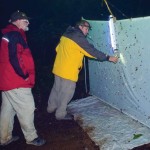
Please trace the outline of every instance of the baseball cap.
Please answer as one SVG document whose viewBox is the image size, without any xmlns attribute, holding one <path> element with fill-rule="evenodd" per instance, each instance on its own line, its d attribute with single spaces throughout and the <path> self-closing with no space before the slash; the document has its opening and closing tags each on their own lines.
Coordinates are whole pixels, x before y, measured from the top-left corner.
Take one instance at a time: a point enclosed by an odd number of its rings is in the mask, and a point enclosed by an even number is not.
<svg viewBox="0 0 150 150">
<path fill-rule="evenodd" d="M 31 18 L 27 17 L 27 16 L 24 12 L 20 12 L 19 10 L 13 13 L 12 14 L 10 17 L 9 21 L 10 23 L 15 21 L 19 19 L 25 19 L 29 20 Z"/>
<path fill-rule="evenodd" d="M 87 27 L 91 30 L 91 26 L 89 22 L 85 20 L 81 20 L 75 24 L 77 25 L 75 26 L 81 26 L 79 25 Z"/>
</svg>

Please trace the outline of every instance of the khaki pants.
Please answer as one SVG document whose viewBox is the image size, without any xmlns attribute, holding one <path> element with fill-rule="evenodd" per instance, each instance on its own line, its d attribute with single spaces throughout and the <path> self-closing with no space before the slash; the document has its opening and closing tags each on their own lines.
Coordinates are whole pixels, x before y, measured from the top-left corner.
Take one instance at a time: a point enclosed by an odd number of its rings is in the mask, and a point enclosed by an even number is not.
<svg viewBox="0 0 150 150">
<path fill-rule="evenodd" d="M 34 125 L 34 113 L 35 107 L 34 100 L 32 95 L 31 88 L 17 88 L 19 89 L 15 89 L 7 91 L 3 91 L 2 94 L 2 102 L 0 116 L 0 140 L 1 144 L 2 144 L 8 141 L 12 137 L 12 133 L 14 121 L 14 116 L 17 115 L 22 130 L 26 141 L 31 141 L 36 138 L 37 138 L 37 134 Z"/>
<path fill-rule="evenodd" d="M 54 112 L 56 109 L 56 111 L 55 115 L 57 120 L 63 119 L 66 115 L 67 113 L 66 108 L 67 110 L 67 105 L 71 100 L 74 94 L 76 86 L 76 82 L 74 82 L 70 80 L 65 79 L 55 75 L 55 79 L 54 84 L 49 97 L 47 111 L 50 113 Z"/>
</svg>

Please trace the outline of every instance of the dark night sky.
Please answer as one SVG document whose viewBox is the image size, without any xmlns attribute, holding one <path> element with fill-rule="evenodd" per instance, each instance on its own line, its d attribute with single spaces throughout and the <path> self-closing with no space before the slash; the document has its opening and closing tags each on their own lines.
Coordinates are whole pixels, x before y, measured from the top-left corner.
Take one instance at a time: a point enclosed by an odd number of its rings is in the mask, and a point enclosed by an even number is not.
<svg viewBox="0 0 150 150">
<path fill-rule="evenodd" d="M 62 25 L 66 24 L 66 26 L 70 24 L 73 24 L 82 17 L 93 20 L 107 20 L 109 15 L 109 13 L 105 4 L 102 0 L 0 0 L 0 28 L 1 28 L 6 25 L 8 20 L 11 13 L 17 10 L 24 11 L 29 17 L 33 18 L 31 22 L 31 27 L 39 28 L 40 26 L 48 21 L 54 24 L 58 23 Z M 135 17 L 145 16 L 149 16 L 150 14 L 149 3 L 150 5 L 150 0 L 108 0 L 108 4 L 110 1 L 110 7 L 113 13 L 117 18 L 118 19 L 123 19 Z M 123 16 L 124 13 L 127 16 Z"/>
<path fill-rule="evenodd" d="M 47 49 L 46 50 L 44 55 L 46 55 L 48 49 L 54 49 L 59 38 L 62 33 L 63 33 L 67 26 L 72 25 L 82 17 L 86 19 L 93 20 L 107 20 L 110 15 L 107 8 L 105 4 L 102 0 L 0 0 L 0 28 L 3 28 L 8 22 L 10 14 L 15 11 L 18 10 L 25 12 L 28 16 L 32 18 L 30 22 L 30 31 L 28 32 L 29 38 L 29 42 L 34 53 L 34 49 L 39 52 L 39 56 L 43 55 L 43 49 Z M 125 19 L 129 18 L 138 17 L 150 16 L 150 0 L 108 0 L 109 5 L 114 15 L 118 19 Z"/>
<path fill-rule="evenodd" d="M 104 0 L 0 0 L 0 19 L 2 24 L 4 24 L 9 17 L 11 13 L 19 9 L 20 10 L 24 11 L 30 16 L 38 20 L 38 18 L 42 16 L 43 18 L 42 17 L 43 20 L 52 19 L 60 19 L 62 22 L 63 20 L 67 23 L 72 23 L 78 19 L 82 16 L 89 19 L 107 19 L 109 15 L 109 13 L 103 1 Z M 108 4 L 110 1 L 110 7 L 115 16 L 120 19 L 124 18 L 120 12 L 119 11 L 121 11 L 125 14 L 126 14 L 128 18 L 141 16 L 145 16 L 150 15 L 150 13 L 149 4 L 150 4 L 149 0 L 108 0 Z M 118 12 L 117 9 L 119 10 Z"/>
</svg>

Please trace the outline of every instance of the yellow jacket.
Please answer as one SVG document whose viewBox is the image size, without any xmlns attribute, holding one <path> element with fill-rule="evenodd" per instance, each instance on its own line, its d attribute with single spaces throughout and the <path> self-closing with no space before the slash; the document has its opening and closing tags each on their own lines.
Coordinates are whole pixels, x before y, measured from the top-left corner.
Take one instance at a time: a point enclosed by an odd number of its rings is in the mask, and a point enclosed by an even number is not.
<svg viewBox="0 0 150 150">
<path fill-rule="evenodd" d="M 108 60 L 107 59 L 107 55 L 106 55 L 103 53 L 94 48 L 94 46 L 89 43 L 80 29 L 71 27 L 70 26 L 61 38 L 59 43 L 56 48 L 56 52 L 57 52 L 53 68 L 53 72 L 54 74 L 63 78 L 71 80 L 76 82 L 78 80 L 78 76 L 80 69 L 81 71 L 83 58 L 85 56 L 92 58 L 97 58 L 102 61 Z"/>
</svg>

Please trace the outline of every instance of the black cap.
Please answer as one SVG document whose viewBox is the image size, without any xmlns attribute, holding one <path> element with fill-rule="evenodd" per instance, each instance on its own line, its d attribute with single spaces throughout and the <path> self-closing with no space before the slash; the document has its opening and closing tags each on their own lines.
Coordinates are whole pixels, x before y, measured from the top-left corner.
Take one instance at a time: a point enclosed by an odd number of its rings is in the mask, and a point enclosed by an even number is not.
<svg viewBox="0 0 150 150">
<path fill-rule="evenodd" d="M 14 12 L 10 17 L 10 18 L 9 22 L 13 22 L 19 19 L 25 19 L 29 20 L 31 18 L 27 17 L 27 15 L 25 13 L 18 11 Z"/>
<path fill-rule="evenodd" d="M 75 26 L 84 26 L 89 28 L 90 30 L 91 28 L 91 26 L 89 22 L 85 20 L 81 20 L 75 24 L 77 25 Z"/>
</svg>

